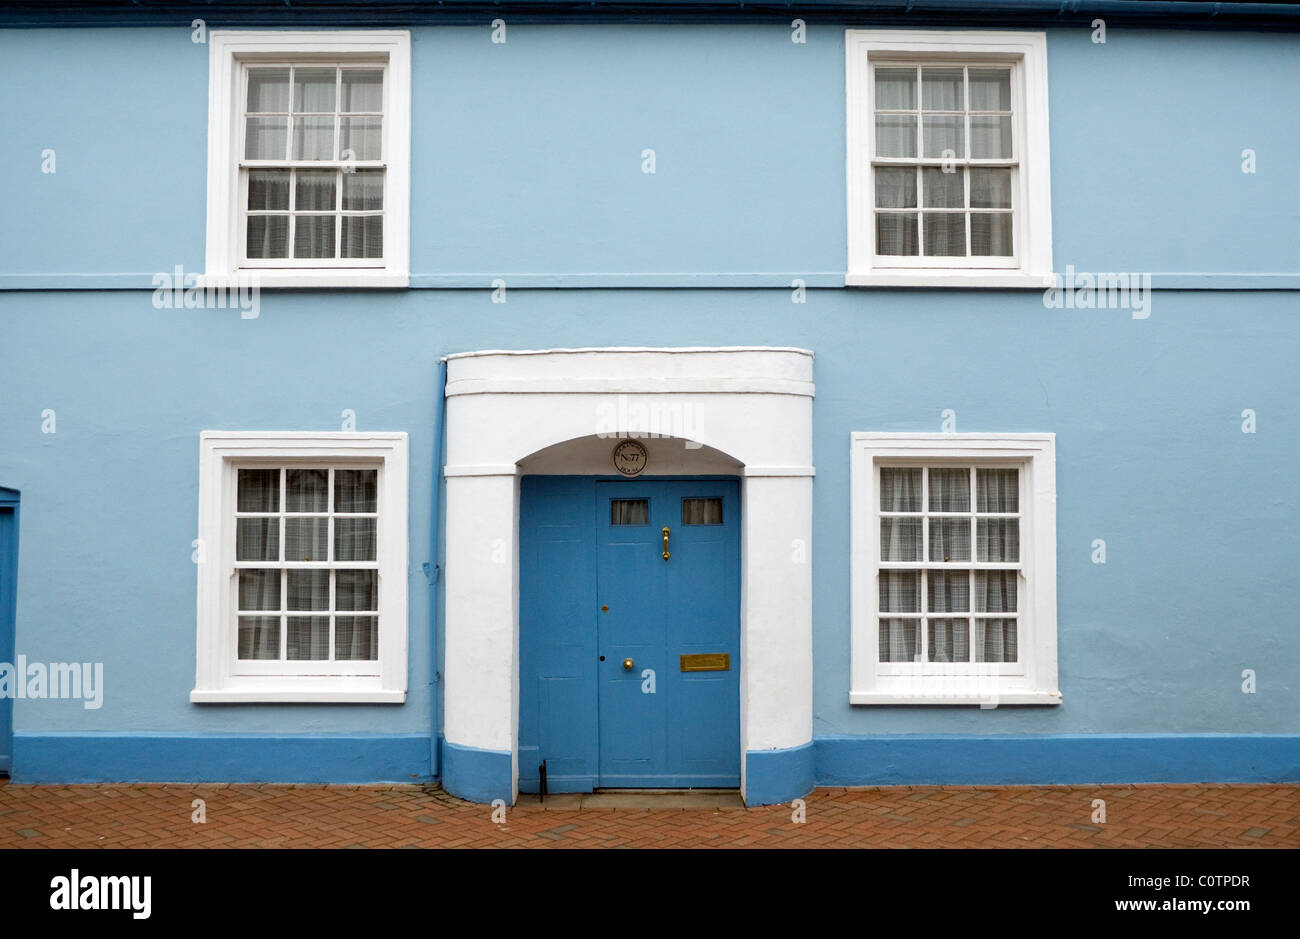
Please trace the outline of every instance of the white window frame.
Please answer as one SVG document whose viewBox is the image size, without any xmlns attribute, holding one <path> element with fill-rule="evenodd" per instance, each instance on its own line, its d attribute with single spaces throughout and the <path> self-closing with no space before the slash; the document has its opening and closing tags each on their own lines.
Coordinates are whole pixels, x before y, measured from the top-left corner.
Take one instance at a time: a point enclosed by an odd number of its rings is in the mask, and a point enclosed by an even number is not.
<svg viewBox="0 0 1300 939">
<path fill-rule="evenodd" d="M 189 698 L 194 703 L 284 702 L 404 703 L 407 688 L 408 596 L 408 442 L 406 433 L 288 433 L 205 431 L 200 434 L 196 685 Z M 277 675 L 272 662 L 259 662 L 257 670 L 241 667 L 237 659 L 237 631 L 235 623 L 235 500 L 238 467 L 261 463 L 270 465 L 278 461 L 281 465 L 370 464 L 378 466 L 377 558 L 379 574 L 379 633 L 377 662 L 356 662 L 355 674 L 304 674 L 300 663 L 291 663 Z"/>
<path fill-rule="evenodd" d="M 855 433 L 851 435 L 851 705 L 1055 705 L 1061 702 L 1057 673 L 1055 434 L 951 434 Z M 877 576 L 880 566 L 879 466 L 924 465 L 1020 466 L 1021 584 L 1018 596 L 1018 668 L 1002 663 L 936 670 L 920 662 L 912 670 L 901 664 L 879 662 Z"/>
<path fill-rule="evenodd" d="M 1016 31 L 847 30 L 846 37 L 848 248 L 847 286 L 1043 288 L 1053 286 L 1050 192 L 1050 157 L 1045 33 Z M 967 65 L 1012 64 L 1013 152 L 1018 165 L 1013 174 L 1013 239 L 1016 247 L 1014 259 L 982 258 L 887 258 L 875 255 L 874 192 L 872 170 L 875 142 L 873 66 L 877 64 Z"/>
<path fill-rule="evenodd" d="M 240 277 L 262 287 L 409 287 L 410 111 L 410 35 L 408 31 L 329 31 L 315 32 L 218 30 L 210 33 L 206 271 L 201 284 L 224 285 Z M 282 266 L 269 266 L 265 260 L 241 267 L 243 237 L 238 146 L 243 138 L 242 119 L 245 64 L 291 63 L 328 65 L 382 63 L 385 70 L 382 151 L 385 170 L 384 258 L 324 260 L 317 265 L 287 258 Z"/>
</svg>

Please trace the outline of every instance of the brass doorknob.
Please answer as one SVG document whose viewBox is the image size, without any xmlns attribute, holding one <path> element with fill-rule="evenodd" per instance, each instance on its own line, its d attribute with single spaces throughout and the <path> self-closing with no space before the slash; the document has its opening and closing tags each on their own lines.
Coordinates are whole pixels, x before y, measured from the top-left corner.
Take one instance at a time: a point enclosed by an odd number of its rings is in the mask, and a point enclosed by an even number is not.
<svg viewBox="0 0 1300 939">
<path fill-rule="evenodd" d="M 630 658 L 625 658 L 623 661 L 623 668 L 626 670 L 632 670 L 634 666 L 634 661 Z"/>
</svg>

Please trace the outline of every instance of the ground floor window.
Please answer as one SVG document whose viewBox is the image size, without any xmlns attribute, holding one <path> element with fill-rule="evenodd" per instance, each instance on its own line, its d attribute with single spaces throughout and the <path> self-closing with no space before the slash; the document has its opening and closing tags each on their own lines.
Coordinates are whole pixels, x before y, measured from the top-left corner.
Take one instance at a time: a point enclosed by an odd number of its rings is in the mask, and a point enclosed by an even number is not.
<svg viewBox="0 0 1300 939">
<path fill-rule="evenodd" d="M 404 434 L 254 434 L 204 433 L 201 446 L 200 533 L 194 557 L 199 566 L 199 625 L 198 678 L 193 700 L 399 701 L 405 690 L 407 527 L 406 439 Z"/>
<path fill-rule="evenodd" d="M 858 703 L 1056 703 L 1054 441 L 1051 435 L 931 435 L 855 434 L 853 438 L 853 702 Z"/>
</svg>

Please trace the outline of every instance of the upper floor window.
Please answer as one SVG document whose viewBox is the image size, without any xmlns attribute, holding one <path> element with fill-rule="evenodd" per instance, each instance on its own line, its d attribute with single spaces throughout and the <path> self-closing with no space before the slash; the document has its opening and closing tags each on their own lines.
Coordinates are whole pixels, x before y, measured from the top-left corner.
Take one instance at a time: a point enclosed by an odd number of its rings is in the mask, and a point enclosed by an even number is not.
<svg viewBox="0 0 1300 939">
<path fill-rule="evenodd" d="M 409 35 L 395 32 L 264 33 L 219 31 L 212 34 L 207 274 L 216 278 L 239 273 L 254 274 L 264 286 L 403 286 L 408 278 L 409 102 Z"/>
<path fill-rule="evenodd" d="M 963 33 L 848 30 L 849 284 L 896 286 L 1050 286 L 1052 282 L 1045 45 L 1042 33 Z"/>
</svg>

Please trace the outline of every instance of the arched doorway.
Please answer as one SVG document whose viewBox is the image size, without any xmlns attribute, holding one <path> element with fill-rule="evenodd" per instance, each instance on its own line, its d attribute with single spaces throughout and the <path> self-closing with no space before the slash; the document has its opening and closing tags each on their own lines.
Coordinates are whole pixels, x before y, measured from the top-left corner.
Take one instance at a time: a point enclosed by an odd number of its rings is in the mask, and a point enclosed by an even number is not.
<svg viewBox="0 0 1300 939">
<path fill-rule="evenodd" d="M 637 478 L 730 476 L 735 510 L 722 516 L 734 525 L 739 585 L 738 667 L 727 672 L 736 682 L 738 744 L 719 778 L 731 779 L 738 763 L 742 794 L 750 803 L 784 801 L 812 788 L 811 518 L 812 502 L 812 354 L 806 350 L 762 347 L 674 349 L 624 348 L 465 353 L 447 358 L 446 562 L 442 781 L 450 792 L 476 801 L 515 800 L 528 756 L 520 753 L 529 732 L 521 728 L 521 621 L 525 621 L 521 524 L 528 476 L 606 477 L 619 483 L 614 444 L 631 436 L 645 443 L 650 463 Z M 598 494 L 593 487 L 586 509 L 559 511 L 560 522 L 596 526 Z M 599 531 L 575 566 L 597 577 L 597 607 L 609 604 L 599 595 Z M 681 499 L 727 497 L 664 492 L 652 497 L 681 511 Z M 664 634 L 660 656 L 665 662 L 680 638 Z M 651 776 L 683 776 L 666 760 Z M 550 598 L 551 606 L 584 602 L 571 596 Z M 664 437 L 663 420 L 676 421 L 678 430 Z M 643 556 L 648 543 L 631 545 Z M 673 526 L 660 519 L 652 529 Z"/>
</svg>

